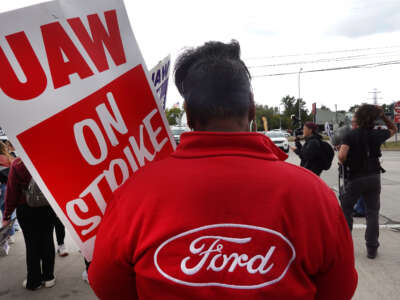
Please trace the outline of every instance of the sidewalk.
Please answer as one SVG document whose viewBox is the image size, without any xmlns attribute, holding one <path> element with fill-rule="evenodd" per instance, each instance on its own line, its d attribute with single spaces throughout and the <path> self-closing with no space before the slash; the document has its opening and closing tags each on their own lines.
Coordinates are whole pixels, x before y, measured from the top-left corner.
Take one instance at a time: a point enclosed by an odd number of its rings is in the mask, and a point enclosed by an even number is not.
<svg viewBox="0 0 400 300">
<path fill-rule="evenodd" d="M 22 232 L 20 231 L 15 234 L 16 242 L 11 247 L 9 255 L 5 257 L 0 257 L 0 299 L 31 300 L 75 299 L 84 300 L 88 300 L 97 299 L 87 283 L 82 280 L 81 276 L 85 266 L 84 261 L 77 248 L 67 233 L 66 238 L 66 244 L 70 254 L 63 258 L 56 255 L 55 273 L 57 282 L 55 287 L 49 289 L 43 288 L 36 291 L 28 291 L 22 287 L 22 281 L 26 278 L 25 247 Z"/>
<path fill-rule="evenodd" d="M 367 259 L 366 254 L 364 235 L 365 229 L 353 229 L 353 236 L 356 261 L 356 265 L 359 276 L 358 288 L 353 300 L 396 300 L 400 298 L 400 238 L 400 232 L 390 229 L 380 229 L 380 241 L 381 245 L 378 251 L 378 256 L 375 260 Z"/>
</svg>

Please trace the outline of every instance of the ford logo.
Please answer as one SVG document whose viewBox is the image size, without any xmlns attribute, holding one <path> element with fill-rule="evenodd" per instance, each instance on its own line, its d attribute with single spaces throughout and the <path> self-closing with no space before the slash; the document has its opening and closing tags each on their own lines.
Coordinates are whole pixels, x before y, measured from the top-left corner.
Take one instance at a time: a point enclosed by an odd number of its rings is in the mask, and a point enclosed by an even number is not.
<svg viewBox="0 0 400 300">
<path fill-rule="evenodd" d="M 176 283 L 188 286 L 200 287 L 205 286 L 216 286 L 237 289 L 256 289 L 277 283 L 284 278 L 296 256 L 295 248 L 289 240 L 279 232 L 269 229 L 250 225 L 236 224 L 217 224 L 200 227 L 181 233 L 163 242 L 157 249 L 154 255 L 154 264 L 160 274 L 167 279 Z"/>
</svg>

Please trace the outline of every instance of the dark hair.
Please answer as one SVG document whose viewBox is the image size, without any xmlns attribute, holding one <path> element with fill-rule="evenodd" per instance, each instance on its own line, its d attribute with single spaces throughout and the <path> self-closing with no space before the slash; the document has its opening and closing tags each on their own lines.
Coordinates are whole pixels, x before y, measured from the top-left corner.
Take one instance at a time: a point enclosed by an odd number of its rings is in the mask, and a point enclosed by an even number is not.
<svg viewBox="0 0 400 300">
<path fill-rule="evenodd" d="M 357 111 L 355 112 L 355 116 L 357 124 L 360 128 L 369 129 L 370 129 L 374 128 L 376 120 L 379 118 L 382 112 L 380 108 L 374 105 L 368 104 L 363 104 L 363 105 L 359 107 Z"/>
<path fill-rule="evenodd" d="M 254 103 L 251 95 L 252 91 L 250 82 L 251 76 L 247 68 L 244 63 L 240 58 L 240 44 L 236 41 L 227 44 L 212 41 L 206 43 L 202 46 L 185 50 L 177 59 L 175 67 L 175 83 L 180 93 L 184 97 L 186 104 L 186 109 L 192 120 L 196 120 L 202 124 L 207 124 L 208 120 L 217 119 L 238 118 L 243 117 L 248 114 L 250 106 Z"/>
<path fill-rule="evenodd" d="M 310 129 L 312 130 L 312 132 L 316 134 L 317 132 L 318 134 L 318 125 L 312 122 L 306 122 L 304 125 Z"/>
</svg>

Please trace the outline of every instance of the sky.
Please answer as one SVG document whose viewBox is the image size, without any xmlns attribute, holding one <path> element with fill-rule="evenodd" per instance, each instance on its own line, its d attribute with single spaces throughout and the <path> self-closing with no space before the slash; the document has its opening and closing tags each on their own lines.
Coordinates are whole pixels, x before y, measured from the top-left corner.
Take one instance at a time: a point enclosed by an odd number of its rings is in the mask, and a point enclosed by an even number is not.
<svg viewBox="0 0 400 300">
<path fill-rule="evenodd" d="M 378 103 L 382 104 L 400 100 L 400 0 L 301 0 L 262 1 L 258 0 L 237 1 L 215 0 L 192 1 L 174 0 L 156 0 L 152 1 L 124 0 L 133 30 L 147 65 L 150 68 L 170 53 L 173 61 L 185 48 L 199 46 L 210 40 L 228 42 L 233 39 L 241 42 L 242 56 L 253 77 L 252 83 L 256 103 L 272 106 L 278 106 L 281 98 L 287 95 L 298 97 L 300 80 L 300 97 L 305 100 L 309 109 L 315 101 L 318 107 L 324 105 L 334 110 L 336 104 L 338 110 L 347 110 L 350 106 L 364 102 L 372 103 L 373 89 L 379 90 Z M 0 12 L 6 11 L 42 2 L 35 0 L 1 1 Z M 183 101 L 174 85 L 171 77 L 166 105 L 171 106 L 178 102 L 182 105 Z M 339 68 L 364 65 L 359 68 L 319 72 L 314 70 Z M 377 67 L 373 66 L 385 62 L 396 62 L 396 64 Z M 292 73 L 287 75 L 264 76 L 283 73 Z"/>
</svg>

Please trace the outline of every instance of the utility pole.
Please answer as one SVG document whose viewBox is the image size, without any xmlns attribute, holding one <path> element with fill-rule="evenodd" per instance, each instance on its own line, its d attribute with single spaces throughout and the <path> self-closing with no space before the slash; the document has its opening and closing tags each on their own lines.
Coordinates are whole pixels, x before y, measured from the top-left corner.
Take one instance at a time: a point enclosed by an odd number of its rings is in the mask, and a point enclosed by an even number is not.
<svg viewBox="0 0 400 300">
<path fill-rule="evenodd" d="M 335 120 L 336 124 L 338 124 L 338 120 L 337 109 L 337 104 L 335 104 Z"/>
<path fill-rule="evenodd" d="M 298 74 L 298 107 L 299 105 L 298 110 L 298 118 L 300 122 L 301 120 L 301 107 L 300 103 L 301 105 L 300 99 L 301 95 L 300 90 L 300 76 L 303 69 L 301 67 Z"/>
<path fill-rule="evenodd" d="M 378 91 L 376 88 L 371 92 L 368 93 L 373 94 L 373 103 L 374 105 L 378 105 L 378 99 L 382 99 L 380 98 L 378 98 L 378 94 L 382 92 Z"/>
</svg>

